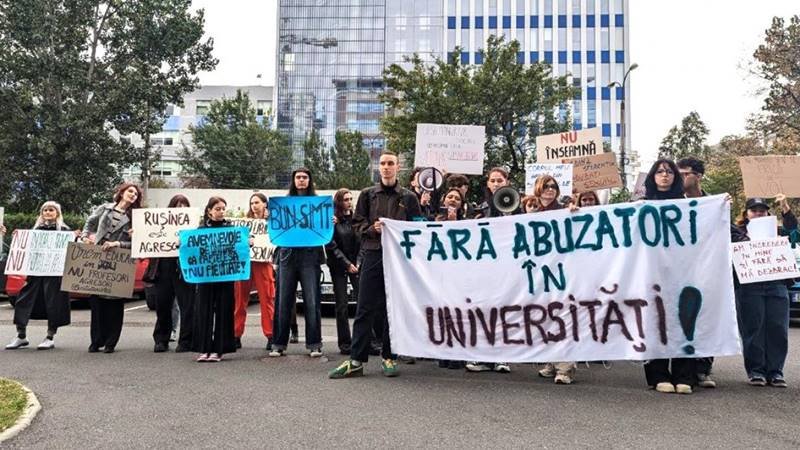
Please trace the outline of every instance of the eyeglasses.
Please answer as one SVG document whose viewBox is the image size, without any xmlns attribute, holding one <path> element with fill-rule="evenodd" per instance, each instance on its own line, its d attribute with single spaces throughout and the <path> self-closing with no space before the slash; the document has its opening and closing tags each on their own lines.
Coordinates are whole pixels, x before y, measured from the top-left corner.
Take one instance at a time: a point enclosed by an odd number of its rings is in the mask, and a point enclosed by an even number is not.
<svg viewBox="0 0 800 450">
<path fill-rule="evenodd" d="M 549 183 L 551 184 L 547 184 L 543 187 L 546 189 L 551 189 L 558 190 L 558 186 L 557 184 Z"/>
<path fill-rule="evenodd" d="M 661 175 L 674 175 L 674 173 L 672 170 L 668 169 L 658 169 L 656 172 L 656 174 Z"/>
</svg>

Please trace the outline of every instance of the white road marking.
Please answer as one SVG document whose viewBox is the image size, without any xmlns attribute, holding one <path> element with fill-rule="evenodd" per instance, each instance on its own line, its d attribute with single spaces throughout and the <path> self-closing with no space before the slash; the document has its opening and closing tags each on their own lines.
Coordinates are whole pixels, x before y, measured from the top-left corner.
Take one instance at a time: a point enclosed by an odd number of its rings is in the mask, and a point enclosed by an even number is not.
<svg viewBox="0 0 800 450">
<path fill-rule="evenodd" d="M 124 311 L 126 312 L 140 309 L 145 308 L 148 306 L 145 304 L 143 305 L 141 305 L 125 309 Z"/>
</svg>

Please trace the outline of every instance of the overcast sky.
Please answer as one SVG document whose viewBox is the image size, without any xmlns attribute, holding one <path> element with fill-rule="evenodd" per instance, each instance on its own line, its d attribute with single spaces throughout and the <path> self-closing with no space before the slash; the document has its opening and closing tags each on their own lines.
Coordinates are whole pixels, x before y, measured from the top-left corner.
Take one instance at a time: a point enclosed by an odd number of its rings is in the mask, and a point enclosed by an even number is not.
<svg viewBox="0 0 800 450">
<path fill-rule="evenodd" d="M 653 159 L 661 140 L 670 128 L 695 109 L 711 130 L 709 142 L 713 144 L 725 135 L 743 133 L 747 116 L 760 110 L 761 100 L 755 95 L 760 81 L 748 72 L 753 52 L 762 40 L 773 16 L 787 17 L 800 13 L 800 0 L 668 0 L 662 1 L 630 0 L 630 60 L 640 65 L 629 77 L 632 119 L 629 127 L 633 148 L 639 151 L 645 161 Z M 248 85 L 253 84 L 273 85 L 275 76 L 277 9 L 277 0 L 194 0 L 196 7 L 206 9 L 206 33 L 215 39 L 215 56 L 221 61 L 214 72 L 201 74 L 202 84 Z"/>
</svg>

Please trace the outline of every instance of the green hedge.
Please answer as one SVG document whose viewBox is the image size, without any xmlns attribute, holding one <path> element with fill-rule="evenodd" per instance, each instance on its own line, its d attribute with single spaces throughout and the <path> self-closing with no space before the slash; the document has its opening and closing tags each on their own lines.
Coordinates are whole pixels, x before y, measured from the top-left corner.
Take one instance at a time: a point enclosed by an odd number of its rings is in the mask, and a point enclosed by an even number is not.
<svg viewBox="0 0 800 450">
<path fill-rule="evenodd" d="M 36 213 L 6 213 L 3 222 L 7 229 L 7 233 L 3 238 L 3 243 L 6 248 L 10 245 L 12 234 L 15 229 L 31 229 L 35 223 L 38 216 Z M 73 230 L 78 230 L 83 228 L 87 216 L 67 213 L 63 215 L 65 223 Z"/>
</svg>

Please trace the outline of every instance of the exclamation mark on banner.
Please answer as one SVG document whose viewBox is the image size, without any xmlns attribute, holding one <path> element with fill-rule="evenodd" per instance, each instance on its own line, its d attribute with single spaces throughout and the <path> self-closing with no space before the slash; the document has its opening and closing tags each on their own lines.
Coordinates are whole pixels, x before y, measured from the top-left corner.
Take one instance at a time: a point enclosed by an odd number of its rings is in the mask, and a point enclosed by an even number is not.
<svg viewBox="0 0 800 450">
<path fill-rule="evenodd" d="M 693 287 L 685 287 L 681 292 L 679 298 L 678 310 L 680 324 L 684 333 L 689 343 L 683 346 L 684 352 L 688 355 L 694 355 L 695 349 L 691 343 L 694 339 L 694 334 L 696 326 L 696 322 L 702 305 L 702 295 L 700 291 Z"/>
</svg>

